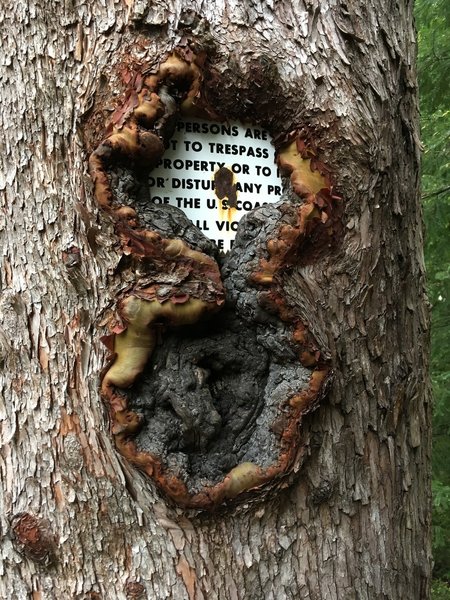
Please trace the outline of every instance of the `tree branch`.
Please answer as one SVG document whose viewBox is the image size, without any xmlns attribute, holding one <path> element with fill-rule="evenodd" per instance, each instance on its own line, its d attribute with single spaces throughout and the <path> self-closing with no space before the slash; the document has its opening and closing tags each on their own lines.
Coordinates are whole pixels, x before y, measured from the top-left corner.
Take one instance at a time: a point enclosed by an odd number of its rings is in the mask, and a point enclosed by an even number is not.
<svg viewBox="0 0 450 600">
<path fill-rule="evenodd" d="M 450 186 L 446 186 L 446 187 L 440 189 L 433 192 L 425 193 L 427 194 L 422 194 L 421 198 L 422 200 L 427 199 L 431 197 L 439 195 L 446 192 L 450 190 Z"/>
</svg>

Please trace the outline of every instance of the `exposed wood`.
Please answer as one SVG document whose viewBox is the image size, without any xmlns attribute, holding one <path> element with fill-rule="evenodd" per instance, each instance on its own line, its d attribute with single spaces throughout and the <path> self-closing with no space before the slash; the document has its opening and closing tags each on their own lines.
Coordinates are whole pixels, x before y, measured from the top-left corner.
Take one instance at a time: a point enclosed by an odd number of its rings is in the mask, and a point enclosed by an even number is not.
<svg viewBox="0 0 450 600">
<path fill-rule="evenodd" d="M 427 373 L 428 317 L 424 291 L 421 218 L 419 201 L 415 48 L 411 2 L 225 2 L 135 1 L 119 2 L 5 3 L 0 18 L 2 31 L 0 123 L 3 131 L 0 173 L 1 296 L 0 303 L 1 534 L 0 595 L 6 598 L 94 598 L 261 599 L 370 600 L 427 599 L 430 573 L 430 491 L 429 487 L 430 409 Z M 296 129 L 330 170 L 338 195 L 343 198 L 341 243 L 316 255 L 311 248 L 284 278 L 284 294 L 323 352 L 330 356 L 335 377 L 328 397 L 303 422 L 304 462 L 289 486 L 270 495 L 207 515 L 173 507 L 148 478 L 128 463 L 115 449 L 107 412 L 98 390 L 107 352 L 101 341 L 118 297 L 132 284 L 118 268 L 122 253 L 111 219 L 98 208 L 87 169 L 88 157 L 101 141 L 100 133 L 122 101 L 126 85 L 122 75 L 150 57 L 152 69 L 189 35 L 211 53 L 206 103 L 231 118 L 256 119 L 281 140 Z"/>
</svg>

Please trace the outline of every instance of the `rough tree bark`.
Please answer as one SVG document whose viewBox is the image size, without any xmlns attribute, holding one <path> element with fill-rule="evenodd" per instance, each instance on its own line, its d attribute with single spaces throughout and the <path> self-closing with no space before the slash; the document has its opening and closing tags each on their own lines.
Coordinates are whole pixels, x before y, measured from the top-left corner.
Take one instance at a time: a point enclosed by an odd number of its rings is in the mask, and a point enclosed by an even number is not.
<svg viewBox="0 0 450 600">
<path fill-rule="evenodd" d="M 0 117 L 3 129 L 0 178 L 2 245 L 0 315 L 1 373 L 1 598 L 33 598 L 346 599 L 427 599 L 430 573 L 430 409 L 427 373 L 427 310 L 423 282 L 422 229 L 419 200 L 415 49 L 411 2 L 358 1 L 185 2 L 181 0 L 41 3 L 5 2 L 0 17 L 3 35 Z M 171 493 L 164 474 L 156 484 L 123 449 L 111 405 L 118 400 L 108 389 L 119 380 L 106 370 L 107 351 L 102 342 L 118 299 L 124 317 L 137 277 L 123 253 L 136 257 L 136 240 L 127 228 L 135 213 L 116 214 L 107 201 L 103 208 L 91 152 L 104 157 L 105 127 L 112 121 L 126 127 L 144 104 L 127 104 L 130 73 L 156 73 L 176 48 L 186 67 L 200 51 L 205 56 L 199 89 L 190 75 L 183 91 L 217 113 L 216 117 L 249 120 L 266 127 L 277 140 L 280 159 L 291 134 L 319 159 L 312 172 L 326 178 L 340 208 L 330 216 L 325 202 L 288 177 L 283 202 L 242 222 L 243 258 L 236 252 L 222 264 L 223 285 L 235 304 L 213 317 L 216 337 L 201 346 L 226 367 L 228 358 L 220 348 L 237 347 L 236 336 L 245 337 L 247 346 L 235 355 L 254 379 L 258 395 L 272 356 L 286 352 L 285 380 L 292 385 L 316 371 L 334 371 L 328 394 L 316 392 L 317 411 L 297 420 L 302 433 L 288 438 L 296 447 L 274 489 L 267 490 L 266 464 L 254 467 L 244 484 L 234 481 L 229 463 L 206 484 L 220 484 L 213 501 L 197 502 L 198 480 L 188 494 Z M 252 239 L 259 240 L 259 285 L 278 255 L 268 243 L 289 210 L 281 206 L 297 207 L 300 221 L 289 225 L 296 251 L 276 274 L 283 301 L 269 319 L 257 295 L 263 318 L 255 319 L 254 287 L 241 269 L 256 255 Z M 168 334 L 155 355 L 155 364 L 180 389 L 197 350 L 191 332 Z M 297 331 L 299 322 L 317 346 L 314 358 L 295 363 L 285 329 Z M 189 446 L 213 444 L 218 429 L 208 396 L 205 411 L 212 418 L 188 429 Z M 303 224 L 307 202 L 316 208 L 312 220 L 333 223 L 332 244 Z M 198 268 L 200 251 L 215 254 L 208 243 L 190 229 L 187 241 L 197 252 L 176 248 Z M 257 454 L 264 451 L 264 434 L 255 428 Z M 116 168 L 116 195 L 126 165 Z M 215 302 L 222 292 L 218 287 L 212 295 L 197 302 Z M 176 236 L 160 230 L 151 243 Z M 105 174 L 111 165 L 102 159 L 95 165 Z M 126 400 L 139 407 L 139 389 Z M 159 393 L 159 381 L 149 376 L 149 386 Z M 149 92 L 165 93 L 157 80 Z M 189 402 L 176 410 L 189 414 Z M 172 468 L 184 477 L 179 463 Z"/>
</svg>

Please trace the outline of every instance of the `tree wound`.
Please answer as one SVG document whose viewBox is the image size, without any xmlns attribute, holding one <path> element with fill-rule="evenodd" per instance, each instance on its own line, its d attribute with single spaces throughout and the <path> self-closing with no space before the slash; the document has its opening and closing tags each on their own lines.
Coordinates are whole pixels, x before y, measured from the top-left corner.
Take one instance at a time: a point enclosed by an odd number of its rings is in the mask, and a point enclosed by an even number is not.
<svg viewBox="0 0 450 600">
<path fill-rule="evenodd" d="M 177 208 L 151 204 L 145 177 L 163 156 L 179 113 L 199 115 L 205 57 L 179 48 L 162 63 L 155 74 L 136 73 L 121 105 L 114 111 L 106 136 L 90 156 L 89 165 L 98 204 L 114 219 L 127 269 L 134 272 L 134 283 L 117 300 L 117 316 L 110 324 L 111 334 L 106 341 L 112 353 L 112 361 L 102 376 L 101 393 L 110 410 L 113 436 L 121 453 L 150 476 L 169 497 L 183 506 L 208 509 L 253 489 L 273 484 L 291 469 L 302 450 L 299 429 L 303 415 L 315 407 L 323 395 L 330 377 L 330 364 L 283 294 L 283 273 L 303 259 L 313 240 L 332 239 L 337 230 L 336 201 L 326 168 L 318 161 L 315 151 L 295 134 L 286 136 L 278 151 L 278 165 L 289 178 L 298 201 L 282 201 L 256 209 L 242 219 L 233 248 L 219 264 L 216 248 Z M 222 168 L 215 175 L 216 189 L 233 204 L 236 194 L 232 173 Z M 218 112 L 203 104 L 203 115 Z"/>
</svg>

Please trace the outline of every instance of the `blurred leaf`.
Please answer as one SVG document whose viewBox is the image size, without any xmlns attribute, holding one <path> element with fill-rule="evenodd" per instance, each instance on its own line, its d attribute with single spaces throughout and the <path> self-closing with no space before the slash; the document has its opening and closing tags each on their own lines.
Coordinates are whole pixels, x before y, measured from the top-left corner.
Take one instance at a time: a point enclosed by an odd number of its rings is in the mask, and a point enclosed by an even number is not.
<svg viewBox="0 0 450 600">
<path fill-rule="evenodd" d="M 435 580 L 432 585 L 431 596 L 431 600 L 450 600 L 450 588 L 446 582 Z"/>
<path fill-rule="evenodd" d="M 434 576 L 450 582 L 450 354 L 450 141 L 450 114 L 448 96 L 450 85 L 450 3 L 446 0 L 416 0 L 415 10 L 418 33 L 418 65 L 421 111 L 421 132 L 424 151 L 422 158 L 422 194 L 426 231 L 425 256 L 428 278 L 428 292 L 432 307 L 432 332 L 431 370 L 434 400 L 433 431 L 433 535 Z M 450 600 L 450 588 L 441 580 L 433 583 L 433 600 Z"/>
</svg>

